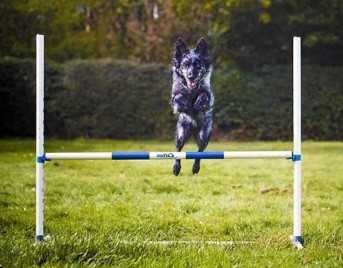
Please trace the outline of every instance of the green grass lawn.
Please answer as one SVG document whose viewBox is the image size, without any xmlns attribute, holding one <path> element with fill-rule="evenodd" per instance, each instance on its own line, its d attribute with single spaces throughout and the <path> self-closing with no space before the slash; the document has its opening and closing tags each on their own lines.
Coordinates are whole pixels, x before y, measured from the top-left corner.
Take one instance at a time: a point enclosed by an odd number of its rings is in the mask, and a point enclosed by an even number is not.
<svg viewBox="0 0 343 268">
<path fill-rule="evenodd" d="M 292 231 L 292 161 L 283 160 L 203 160 L 200 175 L 191 175 L 192 160 L 183 161 L 181 174 L 178 178 L 172 175 L 172 161 L 55 161 L 46 163 L 45 206 L 45 232 L 50 240 L 38 245 L 34 245 L 35 221 L 35 169 L 34 140 L 0 140 L 0 267 L 18 266 L 25 267 L 38 265 L 53 266 L 109 266 L 130 267 L 134 266 L 153 267 L 225 267 L 229 266 L 248 267 L 290 267 L 294 266 L 343 267 L 343 142 L 305 142 L 303 146 L 304 155 L 303 170 L 303 234 L 305 241 L 305 249 L 298 251 L 292 248 L 288 238 Z M 80 140 L 71 141 L 49 140 L 46 145 L 46 151 L 109 151 L 122 150 L 173 151 L 173 142 L 90 140 Z M 291 150 L 291 143 L 279 142 L 260 142 L 240 143 L 211 143 L 208 150 Z M 216 240 L 251 241 L 251 244 L 236 244 L 224 246 L 200 244 L 152 245 L 143 242 L 149 240 Z M 194 150 L 195 146 L 189 145 L 185 150 Z"/>
</svg>

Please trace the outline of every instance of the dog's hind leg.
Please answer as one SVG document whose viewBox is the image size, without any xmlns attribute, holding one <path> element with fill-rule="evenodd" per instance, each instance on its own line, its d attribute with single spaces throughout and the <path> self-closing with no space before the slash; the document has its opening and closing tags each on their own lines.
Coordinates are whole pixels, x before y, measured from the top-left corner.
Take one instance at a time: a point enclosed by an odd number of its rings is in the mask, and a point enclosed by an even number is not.
<svg viewBox="0 0 343 268">
<path fill-rule="evenodd" d="M 206 148 L 210 139 L 210 138 L 212 131 L 212 119 L 210 116 L 209 118 L 205 118 L 205 119 L 199 131 L 199 132 L 196 133 L 196 138 L 198 149 L 199 152 L 203 152 Z M 192 169 L 193 174 L 195 174 L 199 173 L 200 169 L 200 159 L 195 159 Z"/>
<path fill-rule="evenodd" d="M 188 117 L 182 114 L 181 113 L 177 123 L 176 135 L 175 139 L 176 147 L 177 152 L 180 152 L 191 135 L 192 125 L 192 123 Z M 181 168 L 181 161 L 180 159 L 176 159 L 173 168 L 173 172 L 175 176 L 178 176 L 180 172 Z"/>
</svg>

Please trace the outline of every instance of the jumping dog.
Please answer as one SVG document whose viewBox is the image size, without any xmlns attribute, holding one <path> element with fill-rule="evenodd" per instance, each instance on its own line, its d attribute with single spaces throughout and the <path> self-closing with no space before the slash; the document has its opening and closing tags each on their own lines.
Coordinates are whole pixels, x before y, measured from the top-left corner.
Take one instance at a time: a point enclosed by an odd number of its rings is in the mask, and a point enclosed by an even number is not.
<svg viewBox="0 0 343 268">
<path fill-rule="evenodd" d="M 211 77 L 212 67 L 207 44 L 204 38 L 199 39 L 195 48 L 189 50 L 181 38 L 178 38 L 175 43 L 175 47 L 172 60 L 172 90 L 170 102 L 174 113 L 177 117 L 175 140 L 176 150 L 180 152 L 188 139 L 193 135 L 195 137 L 199 152 L 204 151 L 208 144 L 212 131 L 213 119 L 212 113 L 214 102 L 214 98 L 210 82 Z M 181 160 L 176 158 L 173 168 L 173 172 L 175 176 L 179 175 L 181 168 Z M 193 174 L 197 174 L 200 169 L 200 159 L 195 159 L 192 170 Z"/>
</svg>

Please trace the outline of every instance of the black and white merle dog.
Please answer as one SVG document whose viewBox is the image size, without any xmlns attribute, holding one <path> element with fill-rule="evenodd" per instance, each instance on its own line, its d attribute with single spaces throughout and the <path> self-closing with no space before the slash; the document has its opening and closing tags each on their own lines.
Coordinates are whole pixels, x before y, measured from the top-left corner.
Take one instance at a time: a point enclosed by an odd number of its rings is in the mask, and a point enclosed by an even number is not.
<svg viewBox="0 0 343 268">
<path fill-rule="evenodd" d="M 199 152 L 205 151 L 211 135 L 213 122 L 212 117 L 212 113 L 214 101 L 214 97 L 211 88 L 210 82 L 212 67 L 208 49 L 206 41 L 202 38 L 197 42 L 195 49 L 188 49 L 183 41 L 180 37 L 175 44 L 175 49 L 172 61 L 173 82 L 172 86 L 171 103 L 174 112 L 177 116 L 176 137 L 176 151 L 181 151 L 187 140 L 193 135 L 196 140 Z M 177 176 L 181 169 L 181 161 L 177 159 L 173 167 L 173 173 Z M 193 174 L 197 174 L 200 169 L 200 160 L 196 159 L 192 167 Z"/>
</svg>

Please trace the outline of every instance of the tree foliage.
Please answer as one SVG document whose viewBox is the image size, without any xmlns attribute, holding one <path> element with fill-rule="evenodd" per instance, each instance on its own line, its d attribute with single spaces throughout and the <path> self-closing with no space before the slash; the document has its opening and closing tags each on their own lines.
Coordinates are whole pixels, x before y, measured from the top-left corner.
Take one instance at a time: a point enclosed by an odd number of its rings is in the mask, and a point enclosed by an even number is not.
<svg viewBox="0 0 343 268">
<path fill-rule="evenodd" d="M 10 0 L 2 0 L 0 4 L 0 56 L 34 57 L 34 34 L 39 33 L 47 34 L 47 53 L 50 58 L 59 61 L 64 61 L 74 58 L 102 58 L 107 57 L 133 60 L 139 62 L 155 62 L 168 63 L 173 42 L 177 36 L 181 36 L 189 43 L 193 43 L 201 36 L 205 36 L 211 44 L 215 61 L 219 64 L 230 64 L 234 62 L 249 68 L 265 64 L 282 64 L 288 60 L 292 36 L 297 34 L 304 38 L 305 54 L 305 61 L 314 64 L 337 65 L 343 62 L 342 26 L 343 20 L 343 2 L 339 0 L 324 1 L 314 0 L 204 0 L 197 1 L 179 0 Z"/>
</svg>

